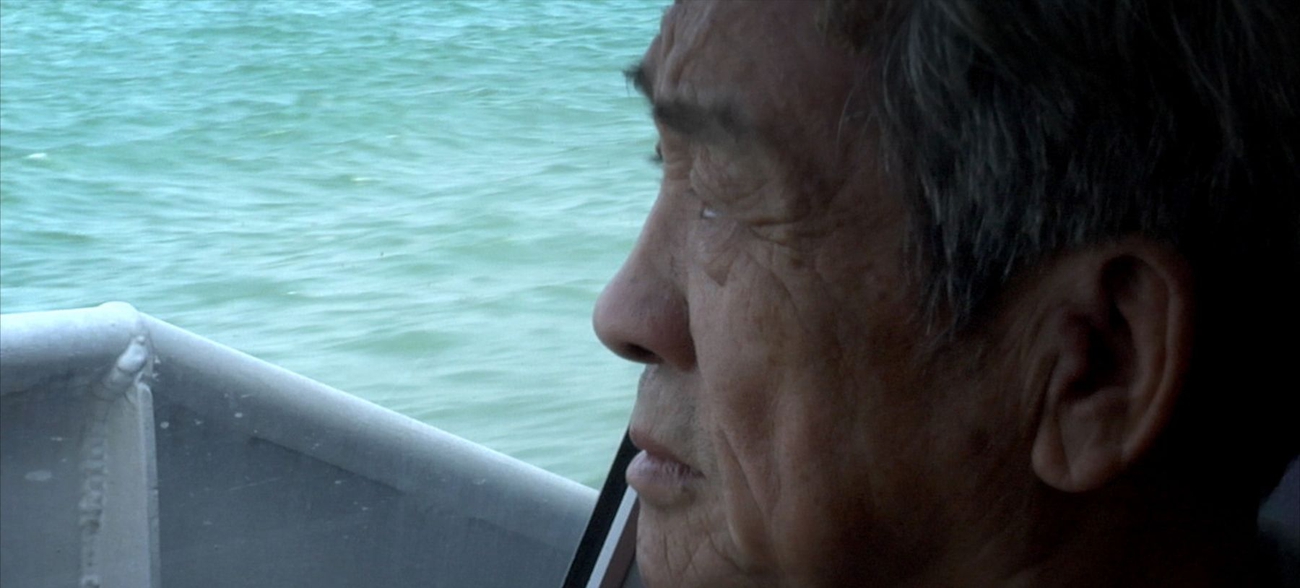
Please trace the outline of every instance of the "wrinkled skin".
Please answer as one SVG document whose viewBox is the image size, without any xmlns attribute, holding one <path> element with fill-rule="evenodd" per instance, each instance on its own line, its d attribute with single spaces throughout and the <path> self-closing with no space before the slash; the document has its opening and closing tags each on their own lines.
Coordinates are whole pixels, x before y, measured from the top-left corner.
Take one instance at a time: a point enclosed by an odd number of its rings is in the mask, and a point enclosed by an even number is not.
<svg viewBox="0 0 1300 588">
<path fill-rule="evenodd" d="M 828 44 L 814 23 L 818 2 L 738 2 L 684 2 L 671 7 L 642 62 L 656 102 L 729 103 L 750 128 L 734 137 L 712 132 L 693 134 L 658 121 L 664 166 L 662 187 L 634 251 L 598 302 L 594 323 L 601 340 L 619 355 L 647 364 L 632 417 L 632 431 L 661 445 L 695 472 L 679 492 L 643 492 L 637 544 L 639 567 L 649 586 L 885 585 L 944 567 L 960 542 L 998 534 L 988 528 L 1001 512 L 1022 508 L 1000 497 L 1017 495 L 1023 468 L 1003 468 L 994 456 L 1027 454 L 1019 425 L 1033 408 L 1018 397 L 994 394 L 1001 384 L 972 377 L 981 360 L 974 347 L 937 355 L 916 317 L 915 289 L 907 278 L 904 247 L 906 212 L 900 197 L 884 190 L 865 131 L 841 125 L 858 59 Z"/>
</svg>

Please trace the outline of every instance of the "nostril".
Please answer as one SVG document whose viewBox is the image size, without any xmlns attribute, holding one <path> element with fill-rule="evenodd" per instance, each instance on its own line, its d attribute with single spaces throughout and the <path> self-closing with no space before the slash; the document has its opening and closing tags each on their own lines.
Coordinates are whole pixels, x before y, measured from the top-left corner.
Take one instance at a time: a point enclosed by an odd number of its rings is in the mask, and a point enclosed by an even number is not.
<svg viewBox="0 0 1300 588">
<path fill-rule="evenodd" d="M 636 344 L 627 343 L 622 347 L 620 355 L 631 361 L 650 364 L 655 363 L 660 363 L 661 359 L 657 355 L 646 348 Z"/>
</svg>

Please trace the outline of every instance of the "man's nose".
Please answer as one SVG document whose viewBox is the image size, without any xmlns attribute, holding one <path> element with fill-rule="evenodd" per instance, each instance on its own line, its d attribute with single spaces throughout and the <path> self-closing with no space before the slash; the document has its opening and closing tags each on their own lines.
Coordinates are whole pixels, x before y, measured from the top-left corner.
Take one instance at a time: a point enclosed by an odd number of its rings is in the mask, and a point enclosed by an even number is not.
<svg viewBox="0 0 1300 588">
<path fill-rule="evenodd" d="M 667 364 L 684 371 L 692 369 L 695 363 L 695 352 L 690 331 L 689 316 L 685 294 L 673 278 L 666 252 L 658 247 L 651 228 L 647 227 L 627 261 L 601 294 L 595 308 L 593 320 L 596 333 L 602 343 L 616 354 L 631 361 L 652 364 Z"/>
</svg>

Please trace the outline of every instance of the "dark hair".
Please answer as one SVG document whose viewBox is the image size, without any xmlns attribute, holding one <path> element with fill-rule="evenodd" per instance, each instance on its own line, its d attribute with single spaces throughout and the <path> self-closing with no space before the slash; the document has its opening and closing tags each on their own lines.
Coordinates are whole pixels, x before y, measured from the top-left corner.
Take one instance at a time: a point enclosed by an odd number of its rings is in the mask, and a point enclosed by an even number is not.
<svg viewBox="0 0 1300 588">
<path fill-rule="evenodd" d="M 1300 283 L 1300 122 L 1300 12 L 1290 1 L 1212 0 L 1009 0 L 827 0 L 821 23 L 832 38 L 866 54 L 872 66 L 860 84 L 871 92 L 868 116 L 883 142 L 886 168 L 911 205 L 912 239 L 927 316 L 944 309 L 945 331 L 956 334 L 976 320 L 1014 273 L 1053 253 L 1138 233 L 1167 242 L 1187 256 L 1195 274 L 1198 304 L 1196 357 L 1172 435 L 1182 444 L 1199 443 L 1208 473 L 1251 477 L 1261 491 L 1272 487 L 1297 449 L 1292 420 L 1297 412 L 1297 387 L 1287 364 L 1296 360 L 1300 326 L 1296 283 Z M 1206 429 L 1224 422 L 1226 430 Z"/>
</svg>

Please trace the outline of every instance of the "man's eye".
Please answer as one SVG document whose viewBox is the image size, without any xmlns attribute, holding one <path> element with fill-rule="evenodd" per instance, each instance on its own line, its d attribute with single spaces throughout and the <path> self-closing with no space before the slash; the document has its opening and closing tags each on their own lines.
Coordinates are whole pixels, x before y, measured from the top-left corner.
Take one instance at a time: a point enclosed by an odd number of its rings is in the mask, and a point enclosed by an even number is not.
<svg viewBox="0 0 1300 588">
<path fill-rule="evenodd" d="M 656 165 L 662 166 L 664 160 L 660 146 L 657 143 L 655 146 L 653 155 L 650 157 L 650 161 Z"/>
<path fill-rule="evenodd" d="M 707 220 L 717 219 L 719 215 L 715 209 L 705 204 L 702 204 L 699 213 L 699 218 Z"/>
</svg>

